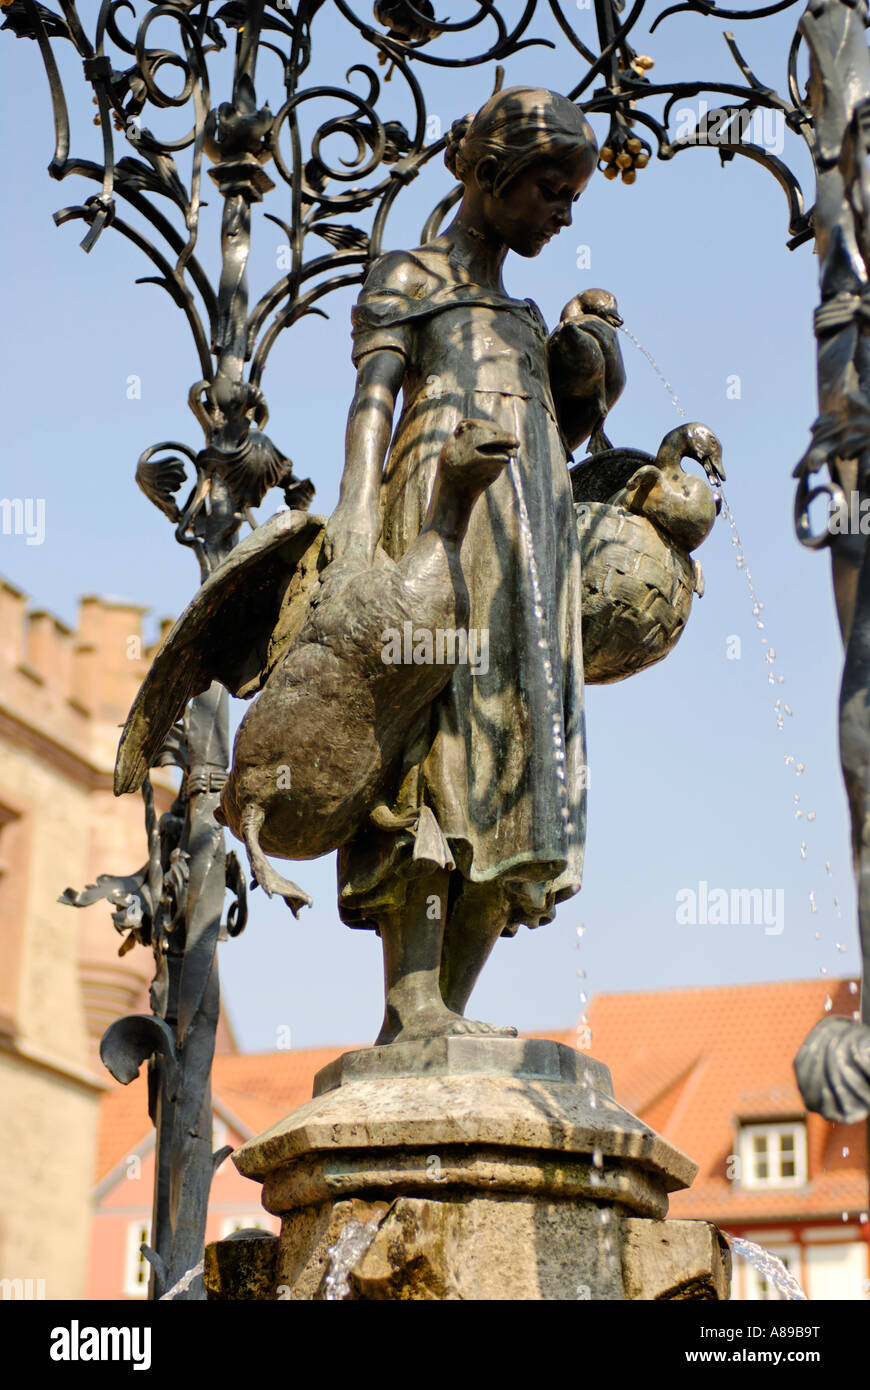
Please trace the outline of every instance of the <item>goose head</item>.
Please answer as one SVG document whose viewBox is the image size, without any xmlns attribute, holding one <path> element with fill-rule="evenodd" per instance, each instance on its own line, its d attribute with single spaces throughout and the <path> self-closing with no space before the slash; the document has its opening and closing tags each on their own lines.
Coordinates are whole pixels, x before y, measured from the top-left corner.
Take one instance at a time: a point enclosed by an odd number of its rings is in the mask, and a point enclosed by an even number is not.
<svg viewBox="0 0 870 1390">
<path fill-rule="evenodd" d="M 601 319 L 615 327 L 622 326 L 623 320 L 619 313 L 616 298 L 608 291 L 596 288 L 590 288 L 575 296 L 563 309 L 560 322 L 576 322 L 586 316 L 593 316 Z"/>
<path fill-rule="evenodd" d="M 671 538 L 681 550 L 687 553 L 700 545 L 712 529 L 721 499 L 702 478 L 684 471 L 681 465 L 682 458 L 690 457 L 701 464 L 714 490 L 724 479 L 721 445 L 716 436 L 703 424 L 693 423 L 673 429 L 662 441 L 654 465 L 658 472 L 658 479 L 639 494 L 634 509 L 646 516 Z"/>
<path fill-rule="evenodd" d="M 698 421 L 674 428 L 662 440 L 656 460 L 663 472 L 675 473 L 682 470 L 680 465 L 683 458 L 689 457 L 701 464 L 714 490 L 726 479 L 722 465 L 722 448 L 719 440 L 708 427 Z"/>
</svg>

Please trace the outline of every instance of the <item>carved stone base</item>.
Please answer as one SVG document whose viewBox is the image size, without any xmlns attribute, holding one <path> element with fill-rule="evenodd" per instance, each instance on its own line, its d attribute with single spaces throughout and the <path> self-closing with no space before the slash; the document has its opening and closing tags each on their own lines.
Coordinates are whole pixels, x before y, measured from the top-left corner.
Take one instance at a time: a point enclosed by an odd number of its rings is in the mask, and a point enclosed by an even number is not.
<svg viewBox="0 0 870 1390">
<path fill-rule="evenodd" d="M 690 1184 L 696 1170 L 692 1162 L 615 1102 L 607 1067 L 564 1046 L 550 1041 L 465 1037 L 386 1046 L 344 1055 L 316 1076 L 313 1099 L 233 1155 L 240 1172 L 262 1182 L 264 1206 L 283 1220 L 277 1253 L 274 1297 L 297 1300 L 348 1299 L 531 1300 L 728 1297 L 728 1252 L 714 1228 L 703 1222 L 665 1222 L 669 1192 Z M 223 1252 L 220 1277 L 210 1281 L 209 1297 L 251 1297 L 233 1285 L 232 1266 Z"/>
</svg>

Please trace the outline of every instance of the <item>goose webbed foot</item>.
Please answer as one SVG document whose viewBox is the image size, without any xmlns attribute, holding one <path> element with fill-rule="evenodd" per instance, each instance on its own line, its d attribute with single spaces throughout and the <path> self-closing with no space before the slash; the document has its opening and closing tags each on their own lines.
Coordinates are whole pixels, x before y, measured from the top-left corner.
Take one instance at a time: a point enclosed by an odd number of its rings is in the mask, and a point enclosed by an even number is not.
<svg viewBox="0 0 870 1390">
<path fill-rule="evenodd" d="M 259 833 L 265 818 L 265 812 L 261 806 L 251 803 L 243 812 L 241 828 L 248 855 L 252 873 L 252 887 L 260 886 L 269 898 L 275 895 L 282 897 L 296 918 L 302 906 L 313 906 L 313 900 L 298 885 L 282 876 L 268 860 L 259 843 Z"/>
</svg>

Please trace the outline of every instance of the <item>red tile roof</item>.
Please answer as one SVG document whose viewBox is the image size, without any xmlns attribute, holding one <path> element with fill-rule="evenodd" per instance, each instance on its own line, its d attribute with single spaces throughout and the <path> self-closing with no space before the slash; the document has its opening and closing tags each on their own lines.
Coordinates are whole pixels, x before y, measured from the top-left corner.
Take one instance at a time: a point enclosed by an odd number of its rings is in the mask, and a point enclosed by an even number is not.
<svg viewBox="0 0 870 1390">
<path fill-rule="evenodd" d="M 322 1067 L 348 1049 L 345 1045 L 327 1048 L 257 1054 L 215 1055 L 212 1082 L 214 1097 L 253 1134 L 261 1132 L 311 1098 L 313 1076 Z M 151 1126 L 147 1111 L 147 1068 L 143 1066 L 140 1076 L 127 1086 L 118 1086 L 106 1094 L 101 1103 L 101 1117 L 95 1180 L 100 1181 L 151 1134 Z"/>
<path fill-rule="evenodd" d="M 734 1149 L 736 1119 L 759 1120 L 804 1116 L 792 1068 L 793 1056 L 816 1021 L 823 1016 L 828 995 L 835 1013 L 849 1015 L 858 1003 L 847 981 L 802 981 L 780 983 L 602 995 L 594 997 L 588 1014 L 593 1037 L 589 1051 L 610 1066 L 617 1099 L 700 1164 L 692 1190 L 671 1196 L 671 1216 L 703 1217 L 727 1226 L 767 1219 L 856 1216 L 867 1209 L 867 1146 L 864 1126 L 836 1127 L 815 1116 L 808 1116 L 809 1184 L 801 1189 L 743 1191 L 726 1177 L 726 1164 Z M 311 1097 L 313 1075 L 348 1046 L 215 1057 L 213 1095 L 252 1133 L 261 1132 Z M 103 1101 L 97 1175 L 100 1180 L 149 1134 L 144 1079 L 109 1093 Z M 573 1045 L 577 1036 L 574 1029 L 550 1032 L 552 1038 Z"/>
<path fill-rule="evenodd" d="M 793 1057 L 831 998 L 832 1012 L 849 1016 L 858 1004 L 846 981 L 818 980 L 605 995 L 597 996 L 590 1006 L 591 1052 L 610 1066 L 617 1098 L 699 1164 L 699 1173 L 690 1191 L 673 1194 L 669 1211 L 673 1217 L 703 1217 L 725 1225 L 770 1218 L 857 1215 L 868 1208 L 867 1150 L 865 1126 L 837 1127 L 812 1114 L 807 1120 L 809 1183 L 801 1189 L 742 1189 L 725 1175 L 728 1158 L 735 1149 L 736 1121 L 802 1117 L 806 1113 L 793 1075 Z"/>
</svg>

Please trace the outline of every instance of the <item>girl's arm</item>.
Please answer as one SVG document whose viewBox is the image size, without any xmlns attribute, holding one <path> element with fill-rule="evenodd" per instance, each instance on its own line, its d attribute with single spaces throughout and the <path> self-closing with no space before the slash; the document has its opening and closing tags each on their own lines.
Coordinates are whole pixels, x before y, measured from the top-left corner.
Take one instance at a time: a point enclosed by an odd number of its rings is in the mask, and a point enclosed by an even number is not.
<svg viewBox="0 0 870 1390">
<path fill-rule="evenodd" d="M 368 353 L 359 364 L 355 393 L 349 413 L 346 436 L 346 460 L 338 504 L 328 524 L 324 540 L 324 554 L 327 561 L 353 557 L 371 564 L 380 533 L 380 480 L 392 432 L 395 403 L 404 378 L 405 365 L 401 355 L 393 349 L 380 349 Z"/>
</svg>

